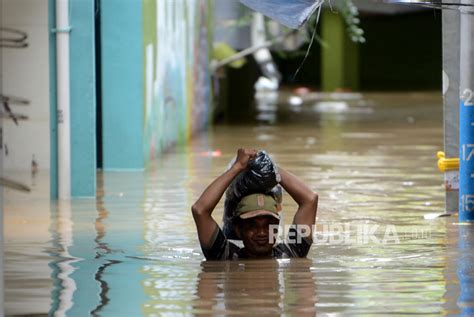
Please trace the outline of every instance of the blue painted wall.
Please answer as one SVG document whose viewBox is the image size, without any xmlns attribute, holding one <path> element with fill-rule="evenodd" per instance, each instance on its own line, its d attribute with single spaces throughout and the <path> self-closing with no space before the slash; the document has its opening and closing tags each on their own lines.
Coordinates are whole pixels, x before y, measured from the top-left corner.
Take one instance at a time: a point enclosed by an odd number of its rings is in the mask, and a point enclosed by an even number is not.
<svg viewBox="0 0 474 317">
<path fill-rule="evenodd" d="M 104 170 L 125 169 L 144 169 L 143 142 L 143 59 L 142 2 L 126 0 L 101 0 L 101 40 L 102 104 L 102 115 L 104 119 L 102 123 L 103 164 Z"/>
<path fill-rule="evenodd" d="M 71 193 L 73 197 L 90 196 L 96 196 L 96 92 L 95 63 L 94 0 L 70 0 L 70 23 L 72 27 L 70 38 L 70 74 L 71 104 L 70 108 L 71 114 Z"/>
</svg>

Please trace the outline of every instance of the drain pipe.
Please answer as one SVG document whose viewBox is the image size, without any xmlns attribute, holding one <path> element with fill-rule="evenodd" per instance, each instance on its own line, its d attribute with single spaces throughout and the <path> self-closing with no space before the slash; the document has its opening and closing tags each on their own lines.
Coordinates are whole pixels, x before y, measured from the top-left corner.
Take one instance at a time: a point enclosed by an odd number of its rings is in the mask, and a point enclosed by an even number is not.
<svg viewBox="0 0 474 317">
<path fill-rule="evenodd" d="M 474 72 L 474 15 L 467 12 L 463 12 L 461 7 L 460 53 L 461 51 L 460 62 L 460 91 L 461 95 L 460 106 L 460 164 L 459 209 L 459 221 L 474 221 Z M 463 3 L 470 4 L 472 0 L 464 0 Z"/>
<path fill-rule="evenodd" d="M 56 28 L 57 72 L 57 116 L 58 146 L 58 199 L 69 199 L 71 194 L 70 159 L 70 86 L 69 61 L 69 33 L 71 29 L 69 25 L 69 0 L 56 0 Z"/>
</svg>

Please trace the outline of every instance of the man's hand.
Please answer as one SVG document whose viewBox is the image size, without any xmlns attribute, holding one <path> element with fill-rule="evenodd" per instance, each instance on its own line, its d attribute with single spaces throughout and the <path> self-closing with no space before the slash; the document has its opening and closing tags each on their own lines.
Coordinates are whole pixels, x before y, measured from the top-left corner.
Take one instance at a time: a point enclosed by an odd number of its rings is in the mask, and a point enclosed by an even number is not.
<svg viewBox="0 0 474 317">
<path fill-rule="evenodd" d="M 248 168 L 249 161 L 253 160 L 256 156 L 258 151 L 254 150 L 250 150 L 241 148 L 239 148 L 237 152 L 237 156 L 236 161 L 234 165 L 238 170 L 242 171 Z"/>
<path fill-rule="evenodd" d="M 192 213 L 196 224 L 201 245 L 205 247 L 210 247 L 212 237 L 218 226 L 216 222 L 212 217 L 212 213 L 227 188 L 235 177 L 241 172 L 248 168 L 248 162 L 255 158 L 257 151 L 244 149 L 239 149 L 237 152 L 237 158 L 231 169 L 228 170 L 212 182 L 204 191 L 196 202 L 192 205 Z"/>
</svg>

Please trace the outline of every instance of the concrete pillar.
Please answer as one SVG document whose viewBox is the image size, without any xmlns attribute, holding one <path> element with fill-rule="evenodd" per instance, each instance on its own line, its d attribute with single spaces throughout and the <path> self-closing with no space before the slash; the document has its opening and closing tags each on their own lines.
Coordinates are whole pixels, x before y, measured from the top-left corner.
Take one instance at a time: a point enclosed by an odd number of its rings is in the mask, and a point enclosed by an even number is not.
<svg viewBox="0 0 474 317">
<path fill-rule="evenodd" d="M 321 53 L 322 63 L 322 72 L 321 76 L 322 82 L 322 91 L 333 91 L 337 89 L 350 89 L 355 91 L 359 89 L 359 49 L 358 45 L 350 40 L 347 34 L 345 22 L 340 14 L 336 14 L 327 9 L 323 11 L 321 20 L 322 34 L 322 39 L 328 45 L 322 47 Z"/>
<path fill-rule="evenodd" d="M 459 100 L 460 56 L 459 52 L 460 40 L 460 13 L 456 10 L 442 10 L 443 28 L 443 86 L 444 108 L 444 151 L 447 158 L 457 158 L 459 154 Z M 446 193 L 445 200 L 445 209 L 447 213 L 458 212 L 459 184 L 458 177 L 459 171 L 446 171 L 445 176 Z"/>
<path fill-rule="evenodd" d="M 459 181 L 460 186 L 459 197 L 459 221 L 474 221 L 474 15 L 466 13 L 461 13 L 461 27 L 460 32 L 461 36 L 460 43 L 460 93 L 461 97 L 460 104 L 460 162 Z M 464 0 L 463 3 L 470 4 L 472 0 Z"/>
</svg>

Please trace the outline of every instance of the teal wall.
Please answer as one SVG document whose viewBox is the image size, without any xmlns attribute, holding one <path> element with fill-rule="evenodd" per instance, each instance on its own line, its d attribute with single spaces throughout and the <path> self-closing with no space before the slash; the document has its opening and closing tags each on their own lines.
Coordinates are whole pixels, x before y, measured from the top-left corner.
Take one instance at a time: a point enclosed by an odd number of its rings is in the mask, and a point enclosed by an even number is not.
<svg viewBox="0 0 474 317">
<path fill-rule="evenodd" d="M 102 89 L 102 140 L 103 166 L 105 170 L 122 169 L 144 169 L 143 143 L 143 39 L 142 2 L 129 0 L 101 0 L 101 69 L 102 77 L 101 81 Z"/>
<path fill-rule="evenodd" d="M 96 104 L 95 47 L 95 35 L 94 18 L 95 12 L 93 0 L 70 0 L 70 22 L 72 30 L 70 34 L 70 87 L 71 143 L 71 193 L 73 197 L 96 196 Z"/>
</svg>

